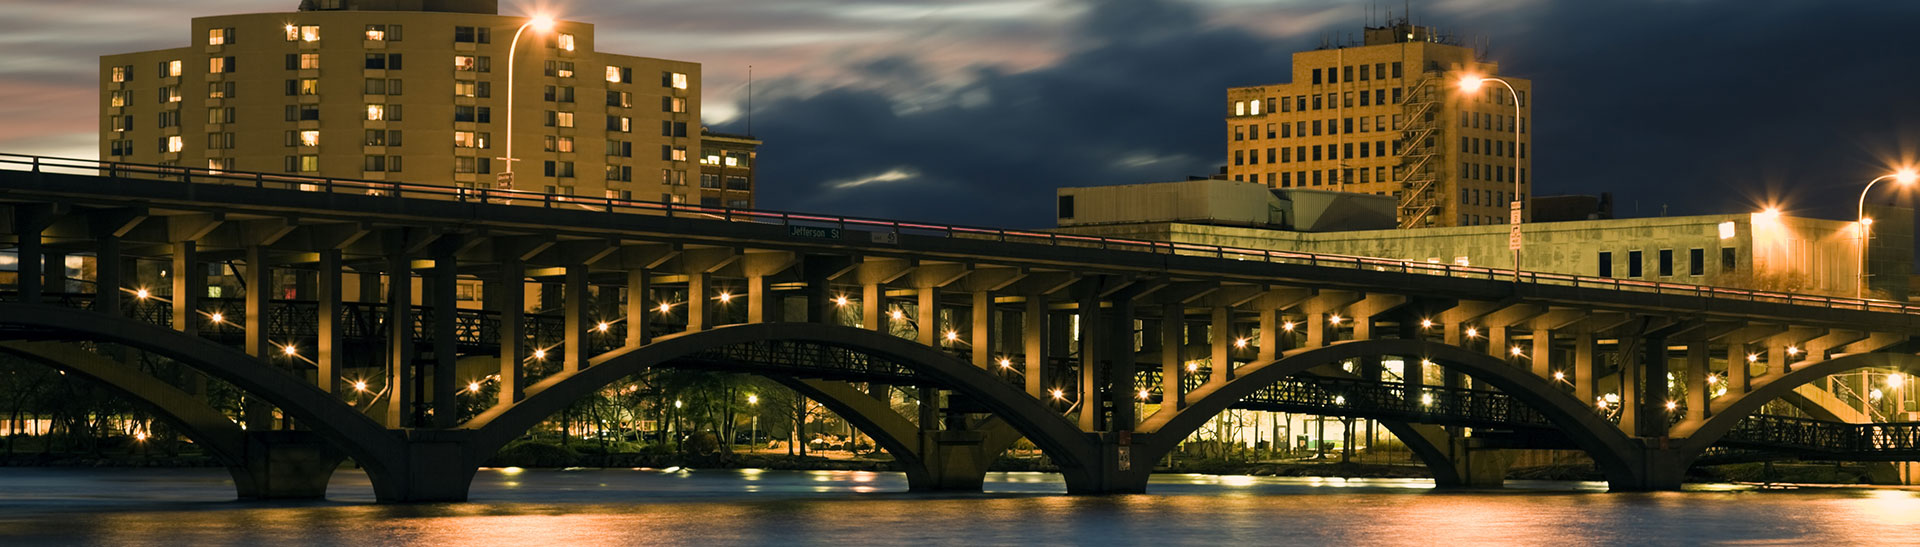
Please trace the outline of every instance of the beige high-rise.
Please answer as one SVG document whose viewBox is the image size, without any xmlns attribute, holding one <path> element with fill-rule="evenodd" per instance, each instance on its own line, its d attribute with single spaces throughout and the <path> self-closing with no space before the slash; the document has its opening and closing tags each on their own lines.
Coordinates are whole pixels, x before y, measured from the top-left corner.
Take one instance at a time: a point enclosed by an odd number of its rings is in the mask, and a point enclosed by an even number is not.
<svg viewBox="0 0 1920 547">
<path fill-rule="evenodd" d="M 101 61 L 101 158 L 107 161 L 495 188 L 507 170 L 509 49 L 526 17 L 500 16 L 493 0 L 306 0 L 297 12 L 214 16 L 192 19 L 189 47 L 104 56 Z M 699 190 L 701 66 L 696 63 L 597 52 L 594 25 L 561 19 L 549 33 L 528 28 L 518 41 L 513 77 L 513 188 L 584 196 L 698 202 Z"/>
<path fill-rule="evenodd" d="M 1265 184 L 1271 187 L 1345 191 L 1396 197 L 1401 227 L 1506 224 L 1517 178 L 1521 202 L 1530 197 L 1530 81 L 1499 74 L 1497 65 L 1477 58 L 1472 48 L 1460 46 L 1429 28 L 1400 22 L 1365 29 L 1363 45 L 1326 48 L 1293 54 L 1291 83 L 1228 88 L 1228 178 Z M 1519 110 L 1505 87 L 1492 81 L 1471 93 L 1460 90 L 1459 79 L 1470 74 L 1504 79 L 1517 91 Z"/>
</svg>

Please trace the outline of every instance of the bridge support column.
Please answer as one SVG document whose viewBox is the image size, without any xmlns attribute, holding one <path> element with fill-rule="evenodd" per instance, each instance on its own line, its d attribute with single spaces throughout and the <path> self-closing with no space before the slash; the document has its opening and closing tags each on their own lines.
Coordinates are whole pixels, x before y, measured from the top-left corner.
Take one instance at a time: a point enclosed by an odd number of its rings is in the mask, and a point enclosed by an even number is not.
<svg viewBox="0 0 1920 547">
<path fill-rule="evenodd" d="M 1530 360 L 1530 369 L 1534 376 L 1552 381 L 1553 347 L 1553 331 L 1546 329 L 1534 329 L 1531 343 L 1531 351 L 1528 356 Z"/>
<path fill-rule="evenodd" d="M 196 243 L 192 241 L 180 241 L 174 243 L 172 257 L 172 298 L 173 326 L 175 330 L 190 335 L 198 335 L 200 327 L 200 318 L 198 312 L 198 300 L 206 294 L 206 275 L 198 256 Z M 21 264 L 26 264 L 24 255 Z"/>
<path fill-rule="evenodd" d="M 983 489 L 984 476 L 993 460 L 999 454 L 985 454 L 983 448 L 986 435 L 982 432 L 966 430 L 929 430 L 923 426 L 920 432 L 919 447 L 920 465 L 904 466 L 907 473 L 910 491 L 956 491 L 979 492 Z"/>
<path fill-rule="evenodd" d="M 709 316 L 709 304 L 708 297 L 711 274 L 702 271 L 688 273 L 687 308 L 687 332 L 698 332 L 707 330 L 712 322 Z"/>
<path fill-rule="evenodd" d="M 432 348 L 434 356 L 431 390 L 433 425 L 438 428 L 451 428 L 459 423 L 457 368 L 458 355 L 457 334 L 459 308 L 457 298 L 458 272 L 455 254 L 461 243 L 460 238 L 449 235 L 439 239 L 434 243 L 431 291 L 428 296 L 434 309 L 432 329 Z"/>
<path fill-rule="evenodd" d="M 1167 304 L 1163 309 L 1161 324 L 1162 397 L 1160 405 L 1175 409 L 1185 408 L 1186 404 L 1184 389 L 1186 372 L 1184 364 L 1187 360 L 1184 342 L 1185 312 L 1184 304 Z"/>
<path fill-rule="evenodd" d="M 390 478 L 397 483 L 386 489 L 376 488 L 376 493 L 384 496 L 381 502 L 462 502 L 467 501 L 472 480 L 478 468 L 470 463 L 465 452 L 466 442 L 470 437 L 471 431 L 414 429 L 405 431 L 405 453 L 401 469 L 395 470 L 399 476 Z M 485 458 L 476 454 L 476 460 Z"/>
<path fill-rule="evenodd" d="M 1703 342 L 1689 344 L 1686 356 L 1686 369 L 1685 380 L 1687 403 L 1686 417 L 1690 420 L 1701 420 L 1706 418 L 1712 388 L 1712 384 L 1707 381 L 1709 374 L 1709 347 Z"/>
<path fill-rule="evenodd" d="M 771 319 L 778 319 L 777 310 L 774 306 L 775 300 L 766 276 L 753 275 L 746 278 L 748 307 L 747 321 L 754 324 L 767 322 Z"/>
<path fill-rule="evenodd" d="M 1734 343 L 1729 346 L 1726 354 L 1727 362 L 1727 375 L 1728 391 L 1730 395 L 1738 396 L 1747 392 L 1750 388 L 1752 362 L 1747 359 L 1747 349 L 1743 343 Z"/>
<path fill-rule="evenodd" d="M 1233 378 L 1233 362 L 1231 356 L 1233 337 L 1233 326 L 1231 309 L 1222 305 L 1212 306 L 1209 326 L 1211 349 L 1211 376 L 1208 382 L 1221 383 L 1229 381 Z"/>
<path fill-rule="evenodd" d="M 325 497 L 329 480 L 346 456 L 312 431 L 276 431 L 248 431 L 246 437 L 245 467 L 232 469 L 239 497 L 243 499 L 320 499 Z"/>
<path fill-rule="evenodd" d="M 635 268 L 627 272 L 627 286 L 625 315 L 627 327 L 625 344 L 630 347 L 637 347 L 651 343 L 653 315 L 651 277 L 646 268 Z M 767 297 L 763 290 L 761 298 Z"/>
<path fill-rule="evenodd" d="M 246 247 L 244 257 L 245 269 L 241 280 L 245 286 L 244 299 L 245 312 L 243 340 L 244 352 L 260 361 L 263 366 L 272 366 L 271 362 L 274 357 L 268 337 L 268 307 L 274 289 L 271 285 L 271 270 L 268 266 L 265 249 L 258 246 Z M 272 407 L 257 397 L 247 396 L 244 405 L 244 419 L 250 431 L 264 431 L 273 428 Z"/>
<path fill-rule="evenodd" d="M 1028 294 L 1022 320 L 1022 329 L 1024 357 L 1022 366 L 1025 372 L 1025 390 L 1030 397 L 1043 398 L 1046 383 L 1045 368 L 1047 361 L 1047 345 L 1048 333 L 1047 316 L 1048 312 L 1046 296 L 1038 294 Z"/>
<path fill-rule="evenodd" d="M 993 338 L 992 334 L 994 305 L 992 293 L 985 291 L 975 291 L 972 296 L 971 320 L 972 332 L 970 343 L 970 361 L 976 367 L 987 369 L 993 356 Z"/>
<path fill-rule="evenodd" d="M 923 344 L 934 347 L 940 347 L 942 333 L 940 327 L 940 304 L 939 287 L 923 286 L 918 291 L 916 328 L 918 341 Z"/>
<path fill-rule="evenodd" d="M 16 234 L 18 238 L 17 253 L 17 288 L 21 302 L 40 303 L 44 291 L 43 280 L 46 270 L 42 244 L 42 233 L 51 222 L 52 212 L 51 207 L 42 205 L 22 205 L 13 207 Z M 64 262 L 55 266 L 64 269 Z"/>
<path fill-rule="evenodd" d="M 1077 401 L 1080 405 L 1078 422 L 1081 431 L 1097 431 L 1101 429 L 1103 413 L 1101 409 L 1103 402 L 1101 390 L 1105 383 L 1099 374 L 1101 360 L 1109 349 L 1104 343 L 1108 330 L 1104 326 L 1097 285 L 1079 298 L 1077 313 L 1079 314 L 1080 353 Z"/>
<path fill-rule="evenodd" d="M 1508 472 L 1518 455 L 1517 451 L 1513 450 L 1484 447 L 1478 438 L 1451 436 L 1451 459 L 1455 472 L 1462 482 L 1458 486 L 1469 488 L 1502 488 Z"/>
<path fill-rule="evenodd" d="M 867 283 L 862 286 L 862 327 L 881 333 L 891 333 L 891 320 L 885 301 L 885 287 L 878 283 Z"/>
<path fill-rule="evenodd" d="M 327 249 L 320 252 L 316 275 L 317 325 L 315 356 L 317 370 L 316 383 L 324 391 L 335 394 L 341 386 L 341 369 L 339 359 L 343 344 L 343 335 L 339 325 L 342 312 L 342 252 L 338 249 Z"/>
<path fill-rule="evenodd" d="M 498 398 L 499 404 L 511 404 L 524 398 L 524 363 L 522 354 L 526 353 L 525 340 L 525 266 L 517 260 L 504 260 L 500 263 L 496 279 L 485 290 L 495 294 L 494 304 L 499 315 L 499 343 Z M 638 330 L 629 315 L 629 342 L 637 332 L 644 332 L 644 328 Z"/>
<path fill-rule="evenodd" d="M 1594 404 L 1598 379 L 1595 372 L 1595 344 L 1594 335 L 1590 332 L 1581 332 L 1575 335 L 1575 344 L 1573 358 L 1574 365 L 1573 376 L 1574 394 L 1577 400 L 1589 405 Z"/>
<path fill-rule="evenodd" d="M 414 395 L 415 338 L 412 303 L 413 299 L 411 260 L 405 253 L 399 252 L 405 242 L 401 234 L 395 234 L 394 241 L 390 241 L 388 247 L 391 253 L 387 258 L 386 271 L 387 275 L 388 345 L 388 359 L 390 375 L 387 381 L 388 406 L 387 427 L 398 428 L 414 426 L 419 413 Z"/>
<path fill-rule="evenodd" d="M 97 236 L 96 246 L 95 285 L 96 286 L 94 308 L 98 312 L 112 316 L 123 316 L 122 287 L 126 286 L 125 277 L 127 273 L 121 251 L 120 237 L 109 234 Z"/>
<path fill-rule="evenodd" d="M 591 323 L 588 318 L 587 293 L 589 289 L 587 266 L 581 264 L 565 266 L 563 291 L 564 343 L 563 372 L 568 373 L 576 372 L 584 368 L 588 360 Z M 689 301 L 694 298 L 690 292 Z"/>
</svg>

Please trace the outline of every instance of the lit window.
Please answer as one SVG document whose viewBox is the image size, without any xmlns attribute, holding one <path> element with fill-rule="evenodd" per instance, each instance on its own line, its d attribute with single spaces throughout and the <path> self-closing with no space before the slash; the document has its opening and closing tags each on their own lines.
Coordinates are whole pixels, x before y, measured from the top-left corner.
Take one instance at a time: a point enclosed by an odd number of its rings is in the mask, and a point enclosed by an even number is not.
<svg viewBox="0 0 1920 547">
<path fill-rule="evenodd" d="M 320 68 L 319 61 L 319 53 L 301 53 L 298 59 L 298 68 L 302 70 L 315 70 Z"/>
<path fill-rule="evenodd" d="M 233 158 L 209 158 L 208 163 L 208 168 L 213 171 L 218 172 L 228 170 L 232 168 Z"/>
<path fill-rule="evenodd" d="M 235 71 L 237 64 L 232 56 L 214 57 L 209 58 L 209 73 L 226 73 Z"/>
<path fill-rule="evenodd" d="M 299 95 L 318 95 L 318 80 L 313 78 L 298 80 L 298 87 L 297 91 Z"/>
<path fill-rule="evenodd" d="M 208 30 L 208 45 L 224 45 L 232 40 L 233 29 L 229 28 L 214 28 Z"/>
<path fill-rule="evenodd" d="M 702 159 L 700 163 L 704 165 L 718 165 L 720 159 L 718 155 L 707 155 Z"/>
<path fill-rule="evenodd" d="M 132 66 L 116 66 L 111 68 L 111 81 L 116 83 L 129 81 Z"/>
<path fill-rule="evenodd" d="M 621 72 L 620 67 L 614 66 L 606 66 L 606 80 L 611 83 L 621 83 Z"/>
<path fill-rule="evenodd" d="M 131 94 L 131 90 L 117 90 L 110 93 L 110 106 L 116 108 L 125 107 L 129 101 Z"/>
<path fill-rule="evenodd" d="M 175 135 L 167 137 L 166 142 L 166 151 L 170 153 L 177 153 L 183 151 L 183 137 Z"/>
<path fill-rule="evenodd" d="M 724 158 L 724 162 L 725 166 L 732 167 L 737 167 L 739 163 L 739 158 L 730 156 Z"/>
<path fill-rule="evenodd" d="M 318 147 L 320 139 L 320 132 L 316 130 L 304 130 L 299 132 L 299 141 L 301 146 L 308 147 Z"/>
<path fill-rule="evenodd" d="M 557 40 L 557 48 L 566 51 L 575 51 L 575 37 L 571 34 L 563 33 L 558 35 Z"/>
<path fill-rule="evenodd" d="M 1235 116 L 1245 116 L 1247 113 L 1247 106 L 1246 102 L 1242 101 L 1237 101 L 1235 104 Z"/>
<path fill-rule="evenodd" d="M 688 80 L 688 75 L 683 73 L 670 73 L 670 87 L 677 89 L 688 89 L 689 85 Z"/>
<path fill-rule="evenodd" d="M 454 136 L 455 142 L 455 146 L 459 148 L 489 148 L 490 134 L 485 132 L 461 131 L 456 131 Z"/>
<path fill-rule="evenodd" d="M 478 58 L 474 56 L 462 55 L 457 55 L 454 59 L 454 66 L 457 71 L 473 71 L 477 70 L 478 64 Z"/>
<path fill-rule="evenodd" d="M 386 120 L 386 106 L 381 104 L 369 104 L 367 107 L 367 120 L 372 121 Z"/>
<path fill-rule="evenodd" d="M 183 69 L 183 61 L 179 60 L 170 60 L 166 66 L 166 77 L 177 77 L 182 75 Z"/>
<path fill-rule="evenodd" d="M 320 27 L 315 25 L 300 26 L 300 37 L 301 41 L 310 42 L 315 42 L 320 40 Z"/>
<path fill-rule="evenodd" d="M 386 41 L 388 34 L 386 25 L 367 25 L 365 33 L 365 40 L 372 41 Z"/>
<path fill-rule="evenodd" d="M 686 161 L 689 153 L 685 147 L 674 147 L 672 150 L 671 159 L 674 161 Z"/>
<path fill-rule="evenodd" d="M 1250 115 L 1262 115 L 1262 100 L 1254 100 L 1250 102 Z"/>
<path fill-rule="evenodd" d="M 298 172 L 319 172 L 319 157 L 315 155 L 298 156 Z"/>
</svg>

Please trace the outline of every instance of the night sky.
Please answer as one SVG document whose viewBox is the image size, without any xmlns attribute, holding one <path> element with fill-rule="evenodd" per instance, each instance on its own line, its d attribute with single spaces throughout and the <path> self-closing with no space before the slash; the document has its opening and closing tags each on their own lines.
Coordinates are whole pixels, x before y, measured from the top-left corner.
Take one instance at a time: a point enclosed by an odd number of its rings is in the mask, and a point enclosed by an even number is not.
<svg viewBox="0 0 1920 547">
<path fill-rule="evenodd" d="M 707 124 L 723 132 L 746 132 L 746 66 L 754 65 L 752 133 L 762 138 L 760 204 L 766 208 L 1001 226 L 1049 227 L 1055 187 L 1168 181 L 1216 172 L 1225 159 L 1224 88 L 1287 81 L 1291 52 L 1316 47 L 1324 36 L 1358 37 L 1370 4 L 1316 0 L 955 0 L 942 2 L 839 0 L 687 0 L 631 2 L 583 1 L 548 5 L 565 19 L 596 23 L 603 51 L 703 62 Z M 1535 87 L 1535 177 L 1540 195 L 1613 192 L 1620 216 L 1742 212 L 1775 202 L 1794 214 L 1846 219 L 1864 182 L 1920 155 L 1920 1 L 1518 0 L 1415 1 L 1415 20 L 1485 44 L 1503 73 L 1531 78 Z M 298 0 L 65 1 L 5 0 L 0 15 L 0 151 L 95 158 L 98 55 L 186 45 L 189 16 L 293 10 Z M 523 13 L 536 7 L 503 0 L 502 13 Z"/>
</svg>

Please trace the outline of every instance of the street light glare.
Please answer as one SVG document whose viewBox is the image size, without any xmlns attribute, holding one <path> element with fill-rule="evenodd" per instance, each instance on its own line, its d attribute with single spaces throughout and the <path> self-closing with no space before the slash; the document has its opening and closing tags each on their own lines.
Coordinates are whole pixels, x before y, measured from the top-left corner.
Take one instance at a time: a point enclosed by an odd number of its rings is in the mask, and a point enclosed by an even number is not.
<svg viewBox="0 0 1920 547">
<path fill-rule="evenodd" d="M 1469 93 L 1478 91 L 1486 81 L 1481 75 L 1469 73 L 1462 76 L 1456 84 L 1461 90 Z"/>
<path fill-rule="evenodd" d="M 1913 168 L 1904 168 L 1897 171 L 1894 175 L 1895 182 L 1902 185 L 1911 185 L 1920 180 L 1920 173 Z"/>
<path fill-rule="evenodd" d="M 550 32 L 554 29 L 556 22 L 551 16 L 545 15 L 536 15 L 530 22 L 531 28 L 539 32 L 544 33 Z"/>
</svg>

